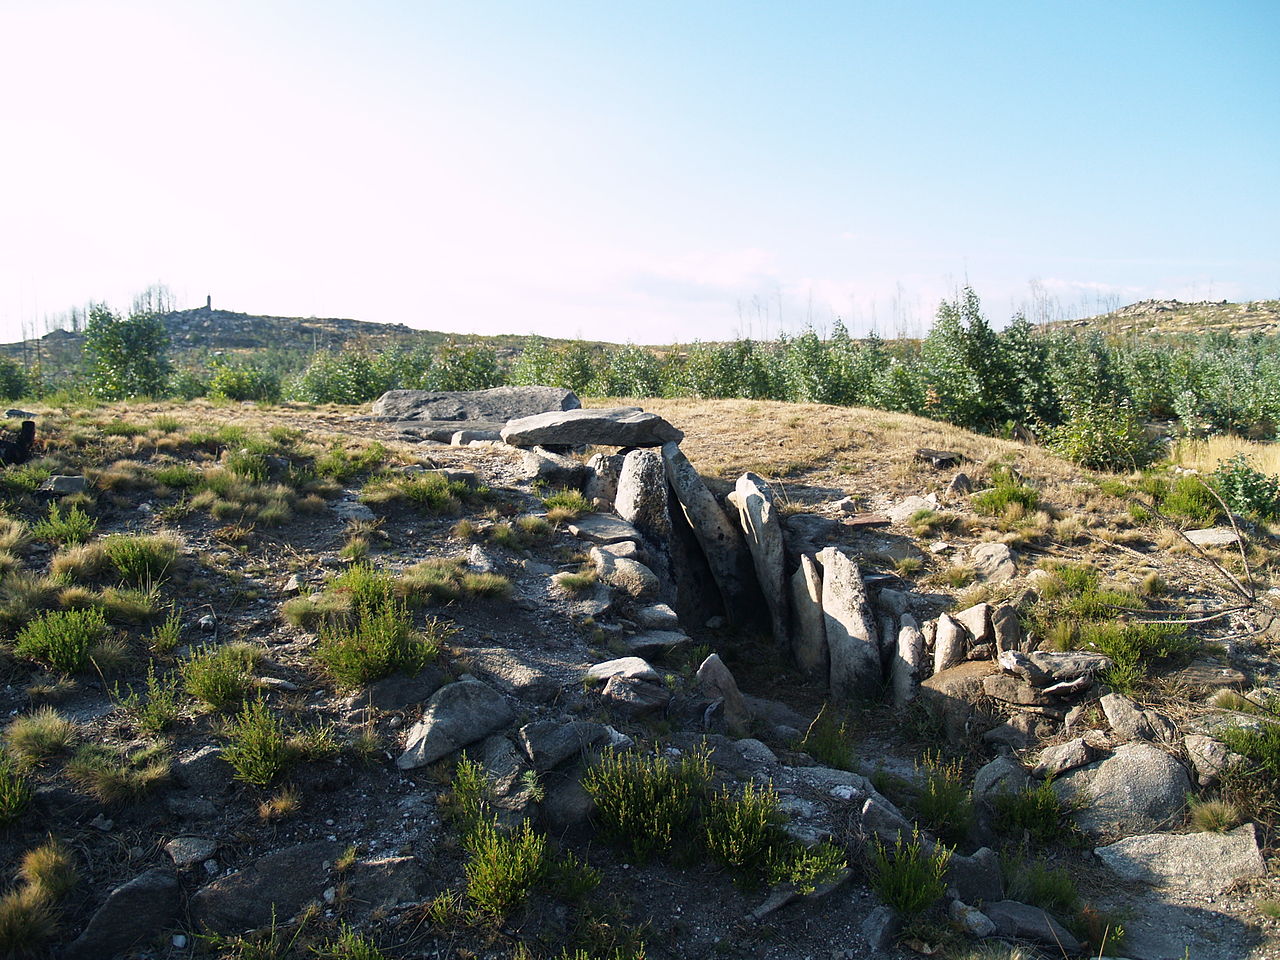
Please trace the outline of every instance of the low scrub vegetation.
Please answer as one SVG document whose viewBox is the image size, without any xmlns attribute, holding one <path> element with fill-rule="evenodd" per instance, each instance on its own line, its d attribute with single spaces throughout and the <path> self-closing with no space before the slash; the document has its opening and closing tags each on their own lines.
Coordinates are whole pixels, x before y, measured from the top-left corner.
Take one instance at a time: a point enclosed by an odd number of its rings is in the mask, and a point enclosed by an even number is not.
<svg viewBox="0 0 1280 960">
<path fill-rule="evenodd" d="M 927 851 L 918 831 L 909 840 L 899 836 L 892 847 L 878 840 L 872 846 L 869 856 L 870 885 L 881 900 L 903 917 L 910 918 L 921 914 L 941 898 L 945 889 L 944 879 L 952 855 L 950 850 L 940 844 Z"/>
</svg>

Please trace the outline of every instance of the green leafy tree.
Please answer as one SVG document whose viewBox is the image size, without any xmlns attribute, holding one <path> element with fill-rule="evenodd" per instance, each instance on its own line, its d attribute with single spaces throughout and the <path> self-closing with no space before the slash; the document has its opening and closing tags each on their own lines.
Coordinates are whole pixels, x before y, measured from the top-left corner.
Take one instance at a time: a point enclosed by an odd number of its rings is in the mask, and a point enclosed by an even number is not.
<svg viewBox="0 0 1280 960">
<path fill-rule="evenodd" d="M 85 354 L 87 358 L 90 390 L 97 396 L 111 400 L 142 396 L 157 397 L 165 394 L 172 370 L 168 357 L 169 337 L 159 314 L 152 312 L 134 313 L 124 320 L 103 303 L 90 305 L 85 335 Z"/>
</svg>

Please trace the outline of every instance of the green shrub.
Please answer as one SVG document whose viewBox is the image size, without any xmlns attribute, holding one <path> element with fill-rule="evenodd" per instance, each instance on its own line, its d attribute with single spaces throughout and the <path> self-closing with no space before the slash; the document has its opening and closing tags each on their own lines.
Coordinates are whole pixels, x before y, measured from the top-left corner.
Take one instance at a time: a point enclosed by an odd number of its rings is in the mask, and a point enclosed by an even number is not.
<svg viewBox="0 0 1280 960">
<path fill-rule="evenodd" d="M 808 753 L 821 764 L 843 770 L 853 770 L 855 765 L 854 740 L 849 721 L 846 716 L 841 715 L 825 702 L 802 739 L 796 744 L 796 748 Z"/>
<path fill-rule="evenodd" d="M 1045 844 L 1059 840 L 1069 832 L 1064 819 L 1067 811 L 1049 779 L 1019 791 L 995 794 L 992 801 L 996 828 L 1001 835 L 1016 837 L 1025 834 L 1038 843 Z"/>
<path fill-rule="evenodd" d="M 924 785 L 915 802 L 916 812 L 927 827 L 941 838 L 954 844 L 965 840 L 972 823 L 973 815 L 972 799 L 961 763 L 944 761 L 939 753 L 926 752 L 923 762 Z"/>
<path fill-rule="evenodd" d="M 353 625 L 335 624 L 323 627 L 315 655 L 318 662 L 342 686 L 349 688 L 359 687 L 398 671 L 408 674 L 414 674 L 437 656 L 445 629 L 433 621 L 425 634 L 416 631 L 406 608 L 402 604 L 390 603 L 385 605 L 358 607 Z"/>
<path fill-rule="evenodd" d="M 464 841 L 469 855 L 464 870 L 467 896 L 477 914 L 489 922 L 499 924 L 527 899 L 531 890 L 542 878 L 548 866 L 546 838 L 532 830 L 526 820 L 513 832 L 508 835 L 492 821 L 484 821 L 474 827 Z"/>
<path fill-rule="evenodd" d="M 1019 854 L 1005 862 L 1004 874 L 1007 879 L 1006 894 L 1009 898 L 1069 917 L 1079 909 L 1079 898 L 1075 881 L 1071 871 L 1065 867 L 1053 867 L 1041 859 L 1031 859 Z"/>
<path fill-rule="evenodd" d="M 137 748 L 113 747 L 101 744 L 88 744 L 80 748 L 66 766 L 67 777 L 103 803 L 112 804 L 139 799 L 168 779 L 171 767 L 164 744 L 158 743 Z"/>
<path fill-rule="evenodd" d="M 548 519 L 557 522 L 574 519 L 591 510 L 591 504 L 580 491 L 573 489 L 562 489 L 543 499 L 543 505 L 548 514 Z"/>
<path fill-rule="evenodd" d="M 944 879 L 953 852 L 939 843 L 930 854 L 925 852 L 917 830 L 909 842 L 899 835 L 892 848 L 877 839 L 870 852 L 870 885 L 884 903 L 906 918 L 911 918 L 925 911 L 940 899 L 946 889 Z"/>
<path fill-rule="evenodd" d="M 971 498 L 971 505 L 977 514 L 987 516 L 1003 516 L 1013 504 L 1025 511 L 1031 511 L 1039 507 L 1039 494 L 1037 490 L 1015 478 L 1008 471 L 999 471 L 994 478 L 994 486 L 974 494 Z"/>
<path fill-rule="evenodd" d="M 187 489 L 197 486 L 203 478 L 203 472 L 189 465 L 184 463 L 174 463 L 155 467 L 152 471 L 152 477 L 155 482 L 166 487 L 177 489 Z"/>
<path fill-rule="evenodd" d="M 1265 519 L 1274 519 L 1280 515 L 1280 476 L 1268 475 L 1253 467 L 1243 452 L 1219 463 L 1212 476 L 1213 482 L 1219 493 L 1232 511 Z"/>
<path fill-rule="evenodd" d="M 1087 405 L 1072 414 L 1061 426 L 1044 431 L 1044 443 L 1055 454 L 1092 469 L 1116 472 L 1139 469 L 1158 459 L 1162 451 L 1160 443 L 1148 435 L 1146 429 L 1127 402 Z"/>
<path fill-rule="evenodd" d="M 253 484 L 263 484 L 267 482 L 269 474 L 269 468 L 265 454 L 247 449 L 242 449 L 234 451 L 227 451 L 222 462 L 225 469 L 233 476 Z"/>
<path fill-rule="evenodd" d="M 155 653 L 167 654 L 176 649 L 181 639 L 181 616 L 174 611 L 160 624 L 154 628 L 146 639 Z"/>
<path fill-rule="evenodd" d="M 1080 628 L 1079 643 L 1082 648 L 1096 650 L 1113 660 L 1113 666 L 1101 674 L 1102 681 L 1118 692 L 1130 695 L 1146 677 L 1152 665 L 1163 662 L 1181 662 L 1187 660 L 1199 647 L 1199 641 L 1181 625 L 1120 622 L 1083 623 Z"/>
<path fill-rule="evenodd" d="M 609 839 L 628 849 L 639 861 L 647 860 L 656 853 L 673 851 L 677 843 L 687 844 L 696 830 L 696 818 L 704 800 L 711 775 L 708 751 L 704 748 L 685 755 L 674 761 L 666 756 L 606 751 L 582 778 L 583 787 L 596 803 L 597 822 L 602 833 Z"/>
<path fill-rule="evenodd" d="M 181 664 L 180 671 L 186 692 L 216 710 L 223 710 L 242 702 L 255 685 L 253 671 L 260 656 L 258 651 L 250 645 L 237 643 L 218 647 L 203 645 L 192 652 L 190 658 Z"/>
<path fill-rule="evenodd" d="M 159 581 L 174 563 L 178 553 L 178 544 L 171 536 L 158 535 L 115 534 L 103 538 L 101 542 L 108 562 L 122 581 L 144 587 L 150 587 L 154 582 Z"/>
<path fill-rule="evenodd" d="M 358 934 L 345 923 L 341 926 L 338 936 L 315 949 L 316 960 L 388 960 L 385 953 L 379 950 L 373 940 Z"/>
<path fill-rule="evenodd" d="M 1245 758 L 1245 768 L 1256 777 L 1264 778 L 1272 783 L 1280 784 L 1280 723 L 1265 721 L 1255 727 L 1231 726 L 1222 731 L 1220 737 L 1231 750 Z"/>
<path fill-rule="evenodd" d="M 340 444 L 336 444 L 316 459 L 313 468 L 317 476 L 344 483 L 360 475 L 370 472 L 382 464 L 388 456 L 388 450 L 380 443 L 374 443 L 363 449 L 353 451 Z"/>
<path fill-rule="evenodd" d="M 1212 492 L 1200 478 L 1193 476 L 1182 476 L 1175 479 L 1162 498 L 1158 500 L 1157 505 L 1166 516 L 1185 519 L 1200 525 L 1212 524 L 1220 517 L 1222 512 L 1220 504 Z"/>
<path fill-rule="evenodd" d="M 67 673 L 81 672 L 89 667 L 92 653 L 107 638 L 108 627 L 101 611 L 96 609 L 46 612 L 23 628 L 16 637 L 14 651 L 17 656 L 41 661 Z"/>
<path fill-rule="evenodd" d="M 0 750 L 0 826 L 14 822 L 24 814 L 31 799 L 32 793 L 30 782 L 23 774 L 17 761 L 5 752 Z"/>
<path fill-rule="evenodd" d="M 261 699 L 244 703 L 240 712 L 227 727 L 226 735 L 228 743 L 222 756 L 234 769 L 234 778 L 264 789 L 292 764 L 297 755 L 287 738 L 283 723 Z"/>
<path fill-rule="evenodd" d="M 120 709 L 129 714 L 140 732 L 146 735 L 153 735 L 163 732 L 175 722 L 180 714 L 179 697 L 179 676 L 160 677 L 156 676 L 154 660 L 148 665 L 145 692 L 129 691 L 122 696 L 118 687 L 115 692 Z"/>
<path fill-rule="evenodd" d="M 784 819 L 777 808 L 778 796 L 771 785 L 760 786 L 748 781 L 737 795 L 731 793 L 728 787 L 710 797 L 704 822 L 704 841 L 713 858 L 731 871 L 739 882 L 748 887 L 757 885 L 766 874 L 771 854 L 783 841 L 780 827 Z"/>
<path fill-rule="evenodd" d="M 74 506 L 64 515 L 59 504 L 55 502 L 50 504 L 47 517 L 33 526 L 32 530 L 33 536 L 63 544 L 81 544 L 89 539 L 97 525 L 97 521 L 84 512 L 79 506 Z"/>
</svg>

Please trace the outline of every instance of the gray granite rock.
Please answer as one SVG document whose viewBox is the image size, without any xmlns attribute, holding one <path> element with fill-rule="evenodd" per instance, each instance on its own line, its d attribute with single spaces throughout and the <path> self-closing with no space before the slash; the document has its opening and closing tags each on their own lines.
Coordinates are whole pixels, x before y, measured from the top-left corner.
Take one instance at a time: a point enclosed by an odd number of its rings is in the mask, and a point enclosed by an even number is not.
<svg viewBox="0 0 1280 960">
<path fill-rule="evenodd" d="M 1158 886 L 1176 886 L 1209 895 L 1216 894 L 1238 879 L 1265 876 L 1267 871 L 1259 845 L 1256 825 L 1249 823 L 1225 833 L 1159 834 L 1128 837 L 1110 845 L 1098 848 L 1094 852 L 1120 879 L 1128 883 L 1141 882 Z"/>
<path fill-rule="evenodd" d="M 408 731 L 405 748 L 396 764 L 402 769 L 412 769 L 428 765 L 510 723 L 514 718 L 514 713 L 504 697 L 490 686 L 474 679 L 464 679 L 441 688 L 432 697 L 421 720 Z"/>
<path fill-rule="evenodd" d="M 504 386 L 490 389 L 471 391 L 441 391 L 395 390 L 386 392 L 373 403 L 371 411 L 373 417 L 391 421 L 416 420 L 504 422 L 549 411 L 577 409 L 581 403 L 572 391 L 564 388 L 543 386 Z"/>
<path fill-rule="evenodd" d="M 647 413 L 636 407 L 596 408 L 553 411 L 511 420 L 502 431 L 501 436 L 506 443 L 516 446 L 550 445 L 565 446 L 600 445 L 622 447 L 652 447 L 683 439 L 683 433 L 655 414 Z"/>
</svg>

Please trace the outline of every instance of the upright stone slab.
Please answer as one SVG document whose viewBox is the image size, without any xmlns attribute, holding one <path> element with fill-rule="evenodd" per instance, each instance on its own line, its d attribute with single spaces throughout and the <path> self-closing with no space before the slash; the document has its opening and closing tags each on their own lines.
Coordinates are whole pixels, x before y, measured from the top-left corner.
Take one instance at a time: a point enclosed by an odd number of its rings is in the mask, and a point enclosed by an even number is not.
<svg viewBox="0 0 1280 960">
<path fill-rule="evenodd" d="M 876 626 L 857 564 L 835 547 L 827 547 L 817 555 L 822 567 L 822 605 L 830 662 L 830 690 L 833 700 L 839 702 L 858 697 L 873 697 L 879 690 L 883 679 Z"/>
<path fill-rule="evenodd" d="M 626 454 L 618 481 L 615 510 L 619 516 L 633 525 L 642 538 L 650 559 L 649 565 L 659 581 L 659 596 L 678 610 L 676 585 L 672 575 L 670 548 L 672 533 L 665 467 L 660 453 L 651 449 L 638 449 Z"/>
<path fill-rule="evenodd" d="M 909 614 L 904 614 L 901 619 L 901 626 L 898 632 L 896 654 L 890 669 L 890 681 L 894 706 L 900 709 L 906 706 L 916 695 L 923 672 L 926 658 L 924 638 L 915 619 Z"/>
<path fill-rule="evenodd" d="M 755 606 L 756 593 L 751 574 L 751 560 L 740 529 L 723 510 L 677 444 L 673 442 L 662 445 L 662 453 L 668 481 L 701 549 L 721 594 L 728 619 L 732 622 L 741 622 L 745 613 Z"/>
<path fill-rule="evenodd" d="M 812 557 L 801 554 L 799 567 L 791 578 L 791 594 L 793 617 L 792 648 L 797 664 L 806 675 L 815 678 L 825 678 L 829 676 L 829 659 L 825 625 L 822 607 L 822 581 L 820 572 Z"/>
<path fill-rule="evenodd" d="M 596 453 L 587 462 L 588 476 L 582 491 L 588 500 L 594 502 L 597 498 L 612 504 L 616 500 L 618 482 L 625 457 L 619 453 L 610 454 Z"/>
<path fill-rule="evenodd" d="M 934 648 L 934 673 L 938 674 L 964 661 L 967 655 L 969 636 L 965 628 L 955 619 L 944 612 L 938 617 Z"/>
<path fill-rule="evenodd" d="M 767 484 L 756 474 L 748 472 L 738 479 L 735 489 L 728 496 L 729 502 L 738 510 L 740 524 L 750 551 L 758 582 L 768 608 L 775 641 L 784 648 L 789 646 L 787 615 L 787 601 L 784 584 L 785 547 L 782 525 Z"/>
</svg>

